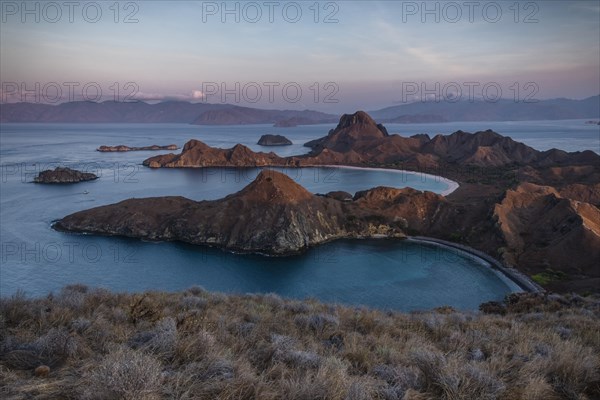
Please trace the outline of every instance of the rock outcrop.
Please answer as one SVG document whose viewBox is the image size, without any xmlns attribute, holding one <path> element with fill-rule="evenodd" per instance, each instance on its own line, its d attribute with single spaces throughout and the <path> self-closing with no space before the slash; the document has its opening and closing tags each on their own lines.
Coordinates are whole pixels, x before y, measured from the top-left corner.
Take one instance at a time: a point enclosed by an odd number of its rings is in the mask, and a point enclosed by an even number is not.
<svg viewBox="0 0 600 400">
<path fill-rule="evenodd" d="M 72 183 L 76 183 L 84 181 L 94 180 L 98 178 L 95 174 L 83 172 L 64 167 L 58 167 L 53 170 L 46 170 L 39 173 L 38 176 L 33 179 L 35 183 L 51 184 Z"/>
<path fill-rule="evenodd" d="M 172 145 L 168 145 L 162 146 L 156 145 L 137 147 L 130 147 L 125 145 L 109 146 L 104 145 L 99 147 L 96 151 L 103 152 L 118 152 L 141 151 L 147 151 L 170 150 L 177 150 L 178 146 L 174 144 L 170 144 Z"/>
<path fill-rule="evenodd" d="M 281 135 L 265 134 L 266 135 L 262 135 L 257 144 L 263 146 L 277 146 L 292 145 L 293 143 L 287 138 L 286 137 Z"/>
</svg>

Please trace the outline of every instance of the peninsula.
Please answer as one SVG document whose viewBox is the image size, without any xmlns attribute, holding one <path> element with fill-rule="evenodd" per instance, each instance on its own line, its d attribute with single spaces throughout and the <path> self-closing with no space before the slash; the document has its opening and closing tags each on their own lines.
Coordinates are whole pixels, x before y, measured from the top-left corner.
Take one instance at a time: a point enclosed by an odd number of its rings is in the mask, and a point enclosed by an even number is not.
<svg viewBox="0 0 600 400">
<path fill-rule="evenodd" d="M 118 152 L 141 151 L 147 151 L 170 150 L 177 150 L 178 146 L 174 144 L 173 144 L 163 146 L 155 145 L 139 147 L 130 147 L 125 145 L 109 146 L 104 145 L 99 147 L 96 151 L 103 152 Z"/>
<path fill-rule="evenodd" d="M 340 238 L 383 237 L 405 237 L 403 229 L 407 227 L 407 221 L 402 218 L 387 218 L 386 211 L 378 211 L 367 206 L 369 201 L 345 202 L 312 194 L 284 174 L 271 170 L 263 170 L 252 183 L 236 193 L 219 200 L 197 202 L 181 197 L 168 197 L 137 199 L 130 199 L 116 204 L 95 208 L 70 215 L 56 222 L 55 229 L 74 232 L 127 236 L 149 240 L 175 240 L 189 243 L 215 246 L 238 252 L 252 252 L 273 255 L 286 255 L 296 253 L 318 244 Z M 411 188 L 394 193 L 407 199 L 415 193 Z M 416 203 L 410 208 L 412 212 L 417 212 Z M 429 193 L 434 197 L 442 197 Z"/>
</svg>

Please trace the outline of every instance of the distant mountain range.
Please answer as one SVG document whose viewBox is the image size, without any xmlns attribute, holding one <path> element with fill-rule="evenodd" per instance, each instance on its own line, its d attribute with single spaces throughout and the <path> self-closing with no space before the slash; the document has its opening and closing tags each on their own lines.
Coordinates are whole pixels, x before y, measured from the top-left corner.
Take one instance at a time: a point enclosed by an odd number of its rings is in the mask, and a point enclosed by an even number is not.
<svg viewBox="0 0 600 400">
<path fill-rule="evenodd" d="M 153 104 L 142 102 L 119 102 L 107 101 L 99 103 L 82 101 L 52 105 L 33 103 L 22 103 L 0 104 L 0 122 L 24 123 L 29 122 L 58 123 L 187 123 L 201 125 L 272 124 L 281 127 L 337 122 L 338 116 L 310 110 L 266 110 L 226 104 L 193 103 L 172 101 Z M 472 121 L 510 121 L 600 118 L 600 95 L 581 100 L 561 99 L 543 100 L 532 103 L 515 102 L 511 100 L 500 100 L 494 103 L 480 100 L 476 101 L 438 102 L 418 102 L 393 106 L 369 112 L 373 117 L 381 122 L 398 123 L 414 123 Z"/>
<path fill-rule="evenodd" d="M 309 123 L 333 123 L 338 120 L 338 116 L 310 110 L 299 111 L 293 110 L 268 110 L 243 107 L 227 104 L 218 104 L 179 102 L 172 101 L 153 104 L 142 102 L 122 102 L 106 101 L 101 103 L 81 101 L 64 103 L 56 105 L 29 103 L 0 104 L 0 122 L 24 123 L 28 122 L 59 123 L 185 123 L 201 125 L 269 124 L 295 119 Z"/>
<path fill-rule="evenodd" d="M 381 122 L 405 122 L 409 123 L 432 122 L 476 121 L 513 121 L 600 118 L 600 95 L 580 100 L 562 99 L 542 100 L 535 102 L 516 102 L 504 99 L 494 102 L 489 102 L 481 100 L 470 101 L 466 100 L 454 102 L 443 101 L 437 102 L 416 102 L 389 107 L 369 112 L 372 117 Z"/>
</svg>

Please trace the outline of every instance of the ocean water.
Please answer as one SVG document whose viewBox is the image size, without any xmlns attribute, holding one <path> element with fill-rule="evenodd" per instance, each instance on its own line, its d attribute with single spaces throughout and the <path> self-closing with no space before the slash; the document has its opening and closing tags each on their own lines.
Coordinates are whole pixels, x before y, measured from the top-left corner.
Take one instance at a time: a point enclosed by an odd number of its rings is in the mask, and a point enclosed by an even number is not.
<svg viewBox="0 0 600 400">
<path fill-rule="evenodd" d="M 444 305 L 473 310 L 483 301 L 497 300 L 518 288 L 481 261 L 459 251 L 432 245 L 390 240 L 339 241 L 314 248 L 303 255 L 284 257 L 233 254 L 212 248 L 175 243 L 151 243 L 129 239 L 60 233 L 51 229 L 51 222 L 76 211 L 135 197 L 181 195 L 197 200 L 219 198 L 241 189 L 257 175 L 259 169 L 149 169 L 140 165 L 144 159 L 161 152 L 100 153 L 94 150 L 99 146 L 123 144 L 134 146 L 175 144 L 182 146 L 188 139 L 195 138 L 214 146 L 229 147 L 241 142 L 255 150 L 274 151 L 281 155 L 300 154 L 309 150 L 301 146 L 304 142 L 324 135 L 334 126 L 324 125 L 279 129 L 268 126 L 207 127 L 178 124 L 1 124 L 0 131 L 1 180 L 0 189 L 0 295 L 7 296 L 21 290 L 30 295 L 44 295 L 71 283 L 81 283 L 120 291 L 161 290 L 179 290 L 194 285 L 229 293 L 274 293 L 295 298 L 315 297 L 325 301 L 402 310 L 424 309 Z M 441 193 L 451 189 L 448 182 L 428 175 L 393 171 L 334 168 L 302 168 L 282 171 L 315 193 L 342 190 L 354 192 L 376 186 L 409 187 Z M 39 185 L 30 183 L 38 172 L 59 165 L 95 172 L 101 179 L 74 185 Z M 593 149 L 598 136 L 590 125 L 558 121 L 563 124 L 577 126 L 577 140 L 569 140 L 567 150 Z M 541 148 L 561 140 L 558 134 L 542 135 L 540 125 L 530 126 L 526 123 L 512 128 Z M 254 143 L 264 133 L 282 133 L 293 141 L 292 147 L 263 148 Z M 388 130 L 408 135 L 423 131 L 427 126 L 392 125 Z M 458 129 L 470 130 L 469 126 L 455 129 L 455 124 L 435 124 L 430 133 L 448 133 Z M 502 127 L 491 127 L 502 133 Z M 489 125 L 471 130 L 487 129 Z"/>
</svg>

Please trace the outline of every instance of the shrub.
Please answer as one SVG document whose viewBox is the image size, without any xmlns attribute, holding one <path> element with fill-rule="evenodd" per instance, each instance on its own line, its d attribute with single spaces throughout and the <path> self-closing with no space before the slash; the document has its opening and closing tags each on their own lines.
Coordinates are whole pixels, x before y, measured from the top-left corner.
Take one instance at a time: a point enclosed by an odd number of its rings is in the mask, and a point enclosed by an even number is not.
<svg viewBox="0 0 600 400">
<path fill-rule="evenodd" d="M 83 399 L 104 399 L 117 398 L 128 400 L 158 399 L 159 395 L 161 379 L 161 365 L 155 358 L 136 351 L 121 347 L 109 353 L 96 365 L 91 366 L 89 373 L 84 378 L 85 382 L 82 395 Z"/>
<path fill-rule="evenodd" d="M 201 310 L 206 308 L 208 303 L 208 301 L 204 298 L 196 296 L 192 295 L 194 296 L 186 296 L 182 298 L 180 303 L 182 308 L 186 310 L 199 309 Z"/>
<path fill-rule="evenodd" d="M 321 333 L 327 329 L 333 329 L 338 328 L 339 322 L 338 318 L 332 315 L 326 314 L 313 314 L 308 316 L 304 315 L 300 315 L 296 316 L 294 320 L 297 326 L 302 329 L 308 329 L 312 330 L 317 333 Z"/>
<path fill-rule="evenodd" d="M 275 352 L 274 359 L 284 361 L 291 369 L 305 369 L 318 368 L 321 362 L 321 357 L 317 354 L 313 352 L 308 351 L 296 350 L 287 350 L 279 350 Z"/>
<path fill-rule="evenodd" d="M 367 389 L 363 383 L 354 381 L 350 386 L 346 395 L 345 400 L 368 400 L 372 398 L 369 392 L 368 387 Z"/>
<path fill-rule="evenodd" d="M 177 340 L 176 347 L 176 357 L 178 362 L 195 362 L 204 359 L 215 347 L 217 342 L 214 336 L 210 333 L 204 330 L 202 330 L 187 337 Z"/>
<path fill-rule="evenodd" d="M 80 317 L 72 321 L 70 325 L 71 329 L 72 329 L 79 334 L 82 334 L 91 327 L 92 323 L 89 319 Z"/>
<path fill-rule="evenodd" d="M 293 314 L 305 314 L 310 312 L 311 308 L 309 305 L 303 302 L 288 302 L 283 306 L 284 310 L 288 311 Z"/>
<path fill-rule="evenodd" d="M 191 295 L 198 296 L 204 296 L 208 294 L 209 292 L 203 287 L 199 285 L 194 285 L 192 286 L 186 290 L 186 293 L 190 293 Z"/>
<path fill-rule="evenodd" d="M 58 305 L 67 308 L 77 310 L 81 309 L 84 305 L 86 300 L 86 295 L 89 290 L 87 286 L 79 284 L 69 285 L 65 287 L 60 291 L 59 295 L 54 298 L 54 302 Z"/>
<path fill-rule="evenodd" d="M 34 342 L 31 345 L 39 355 L 40 354 L 44 359 L 50 359 L 58 357 L 69 357 L 75 355 L 77 348 L 77 344 L 75 340 L 66 329 L 62 328 L 63 329 L 52 328 L 44 335 L 40 337 Z"/>
<path fill-rule="evenodd" d="M 139 348 L 153 353 L 159 356 L 167 358 L 174 355 L 177 338 L 177 329 L 175 320 L 169 316 L 159 321 L 153 329 L 151 330 L 138 333 L 131 338 L 129 342 L 133 348 Z"/>
<path fill-rule="evenodd" d="M 156 321 L 161 318 L 160 311 L 162 308 L 157 305 L 155 300 L 146 293 L 141 295 L 135 295 L 132 299 L 130 303 L 129 310 L 129 317 L 131 322 L 135 324 L 141 321 L 146 320 L 151 322 Z"/>
</svg>

